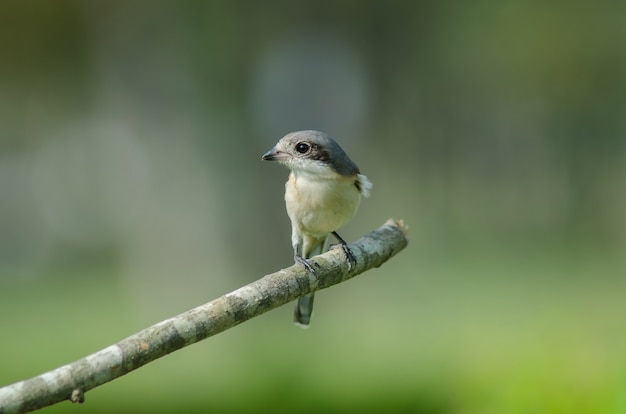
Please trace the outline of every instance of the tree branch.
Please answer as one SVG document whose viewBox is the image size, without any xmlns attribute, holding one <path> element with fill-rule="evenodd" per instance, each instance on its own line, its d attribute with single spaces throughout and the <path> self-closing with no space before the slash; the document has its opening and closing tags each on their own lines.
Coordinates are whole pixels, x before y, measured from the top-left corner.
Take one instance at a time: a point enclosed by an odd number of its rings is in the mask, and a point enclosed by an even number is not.
<svg viewBox="0 0 626 414">
<path fill-rule="evenodd" d="M 233 327 L 247 320 L 294 300 L 302 295 L 326 288 L 349 279 L 374 267 L 378 267 L 405 247 L 408 243 L 405 224 L 390 219 L 378 229 L 364 236 L 349 246 L 357 261 L 350 270 L 342 249 L 333 249 L 310 260 L 315 270 L 314 274 L 307 271 L 300 265 L 295 265 L 264 277 L 210 302 L 154 325 L 84 358 L 35 377 L 0 388 L 0 414 L 32 411 L 68 399 L 73 402 L 83 402 L 85 392 L 130 372 L 165 355 Z"/>
</svg>

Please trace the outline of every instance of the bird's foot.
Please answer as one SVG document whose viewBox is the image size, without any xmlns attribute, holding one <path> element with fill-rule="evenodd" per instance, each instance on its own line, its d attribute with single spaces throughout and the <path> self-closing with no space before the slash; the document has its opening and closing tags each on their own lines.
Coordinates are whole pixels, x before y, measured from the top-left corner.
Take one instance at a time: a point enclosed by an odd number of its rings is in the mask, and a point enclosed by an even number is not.
<svg viewBox="0 0 626 414">
<path fill-rule="evenodd" d="M 349 272 L 352 268 L 352 265 L 355 264 L 356 266 L 356 259 L 354 255 L 348 246 L 347 242 L 342 238 L 335 232 L 331 233 L 336 237 L 339 242 L 339 244 L 345 255 L 348 263 L 348 268 Z"/>
<path fill-rule="evenodd" d="M 315 273 L 315 271 L 311 265 L 308 261 L 308 260 L 299 255 L 295 255 L 294 258 L 296 262 L 302 264 L 309 272 L 314 273 Z"/>
<path fill-rule="evenodd" d="M 346 257 L 348 265 L 348 271 L 352 270 L 352 264 L 356 265 L 356 259 L 350 248 L 349 248 L 347 244 L 340 244 L 341 247 Z"/>
</svg>

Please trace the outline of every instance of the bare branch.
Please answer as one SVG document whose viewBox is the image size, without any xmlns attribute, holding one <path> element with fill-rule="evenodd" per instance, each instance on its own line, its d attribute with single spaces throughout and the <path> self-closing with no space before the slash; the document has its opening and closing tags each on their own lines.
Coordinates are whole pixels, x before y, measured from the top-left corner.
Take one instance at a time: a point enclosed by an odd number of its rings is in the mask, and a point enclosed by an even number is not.
<svg viewBox="0 0 626 414">
<path fill-rule="evenodd" d="M 342 249 L 332 249 L 326 253 L 311 259 L 316 273 L 307 272 L 302 265 L 295 265 L 264 277 L 212 301 L 145 329 L 117 343 L 79 360 L 30 379 L 0 388 L 0 414 L 32 411 L 68 399 L 73 402 L 83 402 L 85 392 L 134 370 L 167 354 L 226 330 L 254 317 L 294 300 L 302 295 L 326 288 L 349 279 L 370 269 L 381 265 L 407 245 L 406 229 L 402 222 L 388 220 L 384 225 L 349 246 L 356 259 L 356 264 L 349 270 Z"/>
</svg>

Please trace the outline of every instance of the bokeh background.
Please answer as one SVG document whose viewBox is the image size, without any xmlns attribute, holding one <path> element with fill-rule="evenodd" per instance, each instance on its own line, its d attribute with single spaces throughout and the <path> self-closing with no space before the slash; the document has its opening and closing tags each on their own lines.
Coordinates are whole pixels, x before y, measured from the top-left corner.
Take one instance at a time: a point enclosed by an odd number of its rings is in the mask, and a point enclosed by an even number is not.
<svg viewBox="0 0 626 414">
<path fill-rule="evenodd" d="M 352 241 L 391 218 L 404 219 L 410 228 L 411 245 L 392 261 L 351 281 L 319 293 L 312 327 L 304 332 L 291 325 L 291 305 L 273 311 L 87 393 L 85 405 L 58 404 L 44 412 L 206 412 L 625 413 L 626 404 L 626 2 L 412 1 L 263 2 L 233 1 L 4 1 L 0 7 L 0 385 L 22 380 L 83 357 L 152 324 L 210 300 L 292 263 L 289 223 L 281 200 L 287 169 L 259 159 L 284 133 L 300 129 L 321 129 L 336 138 L 374 184 L 372 195 L 340 234 Z"/>
</svg>

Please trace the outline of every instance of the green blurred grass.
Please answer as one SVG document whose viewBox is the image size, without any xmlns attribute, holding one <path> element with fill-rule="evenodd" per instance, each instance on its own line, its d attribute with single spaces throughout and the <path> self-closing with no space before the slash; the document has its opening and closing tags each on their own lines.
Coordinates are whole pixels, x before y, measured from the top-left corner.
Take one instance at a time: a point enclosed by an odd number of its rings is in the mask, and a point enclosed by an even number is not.
<svg viewBox="0 0 626 414">
<path fill-rule="evenodd" d="M 315 324 L 306 332 L 290 325 L 291 306 L 278 309 L 201 343 L 175 353 L 87 393 L 85 407 L 64 402 L 44 412 L 173 412 L 348 412 L 483 413 L 614 413 L 626 412 L 626 317 L 623 307 L 625 281 L 620 276 L 621 260 L 597 255 L 593 260 L 555 259 L 521 262 L 502 260 L 484 267 L 480 258 L 465 257 L 409 267 L 399 259 L 318 295 Z M 4 341 L 0 341 L 0 384 L 5 384 L 24 379 L 80 358 L 143 328 L 132 314 L 132 299 L 123 290 L 114 269 L 68 269 L 33 276 L 19 281 L 5 278 L 0 282 L 0 298 Z M 403 287 L 393 283 L 394 275 L 415 273 Z"/>
</svg>

